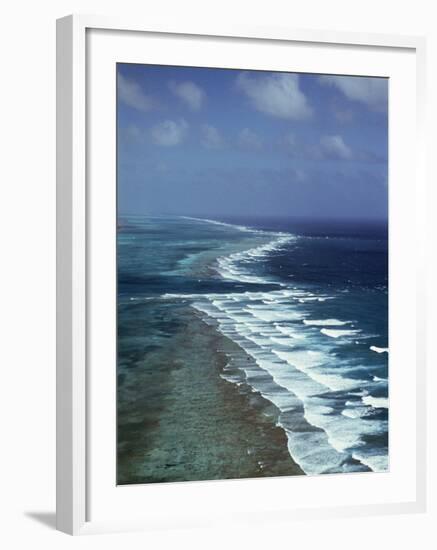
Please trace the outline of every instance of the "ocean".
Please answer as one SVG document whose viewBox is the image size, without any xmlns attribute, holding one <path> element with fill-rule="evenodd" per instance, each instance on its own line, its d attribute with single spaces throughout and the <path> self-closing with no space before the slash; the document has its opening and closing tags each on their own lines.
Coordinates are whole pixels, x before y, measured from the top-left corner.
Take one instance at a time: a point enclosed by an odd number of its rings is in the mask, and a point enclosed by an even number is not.
<svg viewBox="0 0 437 550">
<path fill-rule="evenodd" d="M 120 216 L 118 231 L 118 356 L 117 363 L 118 451 L 118 483 L 138 483 L 282 475 L 388 471 L 388 235 L 385 223 L 362 221 L 310 221 L 277 219 L 210 219 L 183 217 Z M 217 354 L 225 359 L 215 361 Z"/>
</svg>

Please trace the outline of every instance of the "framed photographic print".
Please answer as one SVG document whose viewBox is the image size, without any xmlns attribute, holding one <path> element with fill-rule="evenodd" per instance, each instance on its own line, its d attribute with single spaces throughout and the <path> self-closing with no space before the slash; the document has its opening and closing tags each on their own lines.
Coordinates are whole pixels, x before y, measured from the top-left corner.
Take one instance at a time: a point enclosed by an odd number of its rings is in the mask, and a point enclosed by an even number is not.
<svg viewBox="0 0 437 550">
<path fill-rule="evenodd" d="M 424 298 L 424 252 L 422 240 L 425 194 L 421 143 L 423 115 L 423 40 L 418 38 L 283 30 L 166 29 L 92 17 L 72 16 L 58 21 L 58 446 L 58 528 L 71 534 L 166 525 L 205 525 L 222 520 L 419 511 L 425 506 Z"/>
</svg>

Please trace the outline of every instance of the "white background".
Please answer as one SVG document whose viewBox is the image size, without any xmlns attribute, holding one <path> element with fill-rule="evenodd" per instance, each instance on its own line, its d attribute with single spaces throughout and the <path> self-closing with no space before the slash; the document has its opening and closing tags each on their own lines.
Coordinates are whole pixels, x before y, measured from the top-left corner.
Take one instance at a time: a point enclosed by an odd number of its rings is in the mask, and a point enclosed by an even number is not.
<svg viewBox="0 0 437 550">
<path fill-rule="evenodd" d="M 382 549 L 390 547 L 427 549 L 435 547 L 437 539 L 437 491 L 435 472 L 430 468 L 430 495 L 429 512 L 423 515 L 354 519 L 264 523 L 230 528 L 168 531 L 73 538 L 53 531 L 54 518 L 55 344 L 55 237 L 55 19 L 71 12 L 141 15 L 159 23 L 170 19 L 174 23 L 212 21 L 215 25 L 246 24 L 389 33 L 429 34 L 428 79 L 428 145 L 430 161 L 435 157 L 437 114 L 437 15 L 432 1 L 417 0 L 413 3 L 387 0 L 346 1 L 340 0 L 298 2 L 273 0 L 233 0 L 136 2 L 106 0 L 17 2 L 2 8 L 0 102 L 2 139 L 0 232 L 2 245 L 1 294 L 2 329 L 0 395 L 1 440 L 0 465 L 1 484 L 0 488 L 1 516 L 0 544 L 6 548 L 92 548 L 96 545 L 111 549 L 128 545 L 132 548 L 267 548 L 280 547 Z M 428 361 L 430 465 L 437 463 L 436 434 L 437 407 L 433 398 L 436 379 L 437 352 L 432 349 L 433 335 L 437 334 L 437 292 L 429 292 L 429 330 Z M 428 245 L 433 261 L 428 280 L 437 281 L 435 224 L 429 226 Z M 435 192 L 431 184 L 437 173 L 429 162 L 430 212 L 434 218 Z"/>
</svg>

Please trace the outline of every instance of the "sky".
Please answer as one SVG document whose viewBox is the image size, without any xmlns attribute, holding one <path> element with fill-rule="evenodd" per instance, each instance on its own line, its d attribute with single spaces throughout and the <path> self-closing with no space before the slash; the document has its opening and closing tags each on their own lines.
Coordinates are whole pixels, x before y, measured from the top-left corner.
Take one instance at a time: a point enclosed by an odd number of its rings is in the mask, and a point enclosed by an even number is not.
<svg viewBox="0 0 437 550">
<path fill-rule="evenodd" d="M 382 220 L 387 218 L 388 182 L 388 80 L 380 78 L 146 65 L 118 63 L 117 68 L 117 180 L 119 214 L 182 215 L 210 217 L 287 217 L 311 219 L 341 219 L 348 218 Z"/>
</svg>

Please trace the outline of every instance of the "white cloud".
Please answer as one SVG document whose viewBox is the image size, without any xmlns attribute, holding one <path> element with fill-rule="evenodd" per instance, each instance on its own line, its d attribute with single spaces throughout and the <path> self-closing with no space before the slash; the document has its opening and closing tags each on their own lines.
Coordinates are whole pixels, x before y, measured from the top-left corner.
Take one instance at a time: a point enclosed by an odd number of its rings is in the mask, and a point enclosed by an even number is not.
<svg viewBox="0 0 437 550">
<path fill-rule="evenodd" d="M 346 145 L 342 137 L 338 135 L 331 135 L 327 136 L 323 136 L 320 140 L 321 150 L 323 155 L 329 158 L 346 160 L 352 158 L 352 152 L 350 148 Z"/>
<path fill-rule="evenodd" d="M 158 124 L 151 129 L 151 137 L 154 144 L 164 146 L 174 146 L 180 144 L 184 139 L 188 131 L 188 125 L 185 120 L 182 119 L 178 121 L 167 120 Z"/>
<path fill-rule="evenodd" d="M 240 146 L 244 149 L 255 150 L 260 150 L 263 144 L 261 138 L 253 131 L 248 128 L 243 128 L 239 134 L 238 138 L 238 142 Z"/>
<path fill-rule="evenodd" d="M 353 76 L 338 76 L 322 75 L 319 80 L 323 85 L 334 86 L 344 94 L 348 99 L 361 102 L 376 110 L 386 110 L 388 98 L 388 87 L 387 80 L 383 78 L 357 77 Z"/>
<path fill-rule="evenodd" d="M 118 73 L 118 80 L 117 84 L 118 90 L 118 97 L 122 102 L 131 107 L 141 111 L 146 112 L 152 109 L 154 105 L 154 101 L 144 93 L 140 85 L 134 81 L 126 78 L 122 75 Z"/>
<path fill-rule="evenodd" d="M 171 82 L 169 84 L 169 88 L 177 97 L 183 101 L 194 111 L 200 110 L 206 98 L 206 95 L 202 88 L 190 81 L 180 82 L 181 83 Z"/>
<path fill-rule="evenodd" d="M 237 88 L 246 94 L 254 108 L 263 113 L 273 116 L 286 119 L 305 119 L 312 115 L 312 110 L 305 96 L 299 87 L 299 79 L 298 75 L 281 73 L 258 76 L 253 76 L 248 73 L 240 73 L 237 79 Z"/>
<path fill-rule="evenodd" d="M 281 146 L 284 151 L 293 158 L 312 161 L 335 160 L 357 160 L 357 156 L 345 142 L 341 135 L 329 135 L 321 136 L 318 141 L 301 142 L 297 140 L 295 135 L 289 132 L 282 137 Z"/>
<path fill-rule="evenodd" d="M 207 124 L 203 124 L 201 128 L 202 136 L 202 145 L 209 149 L 217 149 L 223 147 L 223 140 L 218 130 L 214 126 Z"/>
</svg>

